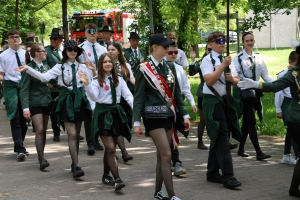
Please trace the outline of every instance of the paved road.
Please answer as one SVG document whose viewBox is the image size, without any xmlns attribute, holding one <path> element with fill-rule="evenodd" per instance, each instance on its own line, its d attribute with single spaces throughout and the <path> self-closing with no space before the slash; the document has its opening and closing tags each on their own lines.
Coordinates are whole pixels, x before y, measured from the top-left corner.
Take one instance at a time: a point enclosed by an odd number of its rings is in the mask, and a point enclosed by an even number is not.
<svg viewBox="0 0 300 200">
<path fill-rule="evenodd" d="M 101 180 L 103 169 L 102 159 L 103 157 L 103 151 L 97 151 L 93 157 L 86 154 L 87 148 L 85 141 L 80 143 L 79 161 L 86 175 L 80 179 L 74 180 L 70 171 L 71 160 L 69 155 L 66 134 L 62 133 L 60 142 L 52 142 L 52 131 L 47 131 L 46 158 L 51 164 L 46 171 L 40 171 L 34 142 L 34 134 L 32 130 L 28 130 L 25 144 L 31 155 L 23 162 L 18 162 L 16 158 L 12 155 L 13 149 L 9 123 L 5 116 L 5 110 L 0 107 L 0 179 L 0 199 L 28 199 L 32 200 L 39 199 L 70 199 L 87 200 L 91 199 L 112 200 L 126 199 L 127 200 L 142 200 L 153 199 L 155 175 L 156 150 L 151 139 L 146 137 L 138 138 L 134 135 L 131 144 L 126 144 L 128 152 L 135 158 L 127 164 L 119 160 L 119 168 L 120 176 L 127 185 L 120 193 L 115 193 L 113 186 L 106 186 L 102 184 Z M 237 157 L 235 149 L 232 153 L 236 178 L 243 183 L 239 190 L 229 190 L 225 188 L 220 184 L 211 183 L 206 181 L 206 166 L 208 151 L 198 150 L 196 147 L 197 140 L 196 135 L 196 127 L 193 127 L 189 138 L 185 139 L 181 136 L 180 156 L 183 163 L 187 170 L 187 174 L 181 178 L 174 177 L 174 186 L 177 196 L 184 200 L 214 199 L 239 199 L 296 199 L 289 196 L 288 191 L 292 175 L 293 167 L 286 165 L 280 163 L 282 157 L 283 147 L 283 139 L 274 137 L 259 137 L 263 151 L 272 155 L 271 159 L 267 161 L 256 161 L 253 147 L 248 139 L 246 147 L 247 151 L 251 156 L 248 158 Z M 117 155 L 121 158 L 120 150 L 118 148 Z M 207 137 L 205 137 L 205 144 L 209 143 Z"/>
</svg>

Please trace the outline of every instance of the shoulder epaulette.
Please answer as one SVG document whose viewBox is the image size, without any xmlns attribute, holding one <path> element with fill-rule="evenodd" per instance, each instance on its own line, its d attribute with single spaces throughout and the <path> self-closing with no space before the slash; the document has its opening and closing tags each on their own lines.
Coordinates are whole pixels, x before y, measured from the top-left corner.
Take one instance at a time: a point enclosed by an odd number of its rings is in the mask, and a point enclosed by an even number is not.
<svg viewBox="0 0 300 200">
<path fill-rule="evenodd" d="M 84 46 L 84 43 L 83 42 L 82 44 L 78 46 L 81 48 Z"/>
<path fill-rule="evenodd" d="M 286 70 L 283 70 L 279 72 L 275 75 L 278 75 L 284 71 Z"/>
<path fill-rule="evenodd" d="M 182 65 L 175 61 L 176 64 L 182 67 Z"/>
<path fill-rule="evenodd" d="M 94 79 L 92 80 L 96 80 L 98 77 L 98 76 L 96 76 L 92 78 Z"/>
<path fill-rule="evenodd" d="M 121 73 L 118 73 L 119 78 L 120 77 L 123 77 Z"/>
</svg>

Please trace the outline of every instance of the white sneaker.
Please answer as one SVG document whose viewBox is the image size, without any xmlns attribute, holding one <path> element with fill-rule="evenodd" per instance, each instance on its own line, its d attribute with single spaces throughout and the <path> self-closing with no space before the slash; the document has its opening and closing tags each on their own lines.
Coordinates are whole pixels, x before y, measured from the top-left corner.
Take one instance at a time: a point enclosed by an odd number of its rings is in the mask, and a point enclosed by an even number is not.
<svg viewBox="0 0 300 200">
<path fill-rule="evenodd" d="M 185 174 L 186 174 L 186 170 L 182 167 L 182 163 L 176 162 L 174 168 L 174 174 L 175 176 L 179 176 Z"/>
<path fill-rule="evenodd" d="M 26 156 L 24 153 L 19 153 L 17 157 L 17 159 L 21 160 L 25 160 Z"/>
<path fill-rule="evenodd" d="M 282 162 L 283 164 L 296 165 L 297 161 L 289 154 L 285 154 L 287 155 L 283 155 Z"/>
<path fill-rule="evenodd" d="M 170 199 L 166 196 L 165 195 L 162 190 L 158 192 L 157 193 L 154 197 L 154 200 L 166 200 Z"/>
<path fill-rule="evenodd" d="M 175 196 L 174 196 L 169 200 L 181 200 L 181 199 Z"/>
</svg>

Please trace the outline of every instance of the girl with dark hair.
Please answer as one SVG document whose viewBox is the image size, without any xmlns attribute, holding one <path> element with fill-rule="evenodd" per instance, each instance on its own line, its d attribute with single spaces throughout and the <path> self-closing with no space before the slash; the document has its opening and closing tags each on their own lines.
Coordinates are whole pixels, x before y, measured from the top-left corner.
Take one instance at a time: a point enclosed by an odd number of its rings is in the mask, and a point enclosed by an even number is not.
<svg viewBox="0 0 300 200">
<path fill-rule="evenodd" d="M 205 119 L 202 107 L 202 92 L 204 83 L 204 79 L 200 68 L 201 63 L 203 58 L 209 54 L 210 54 L 212 49 L 211 50 L 210 44 L 206 44 L 205 48 L 205 52 L 200 60 L 195 62 L 196 55 L 195 50 L 194 52 L 192 48 L 190 49 L 191 61 L 189 67 L 189 76 L 193 76 L 199 73 L 200 81 L 200 83 L 196 94 L 198 98 L 198 106 L 200 118 L 200 122 L 198 124 L 198 130 L 197 128 L 198 136 L 198 142 L 197 147 L 200 149 L 205 150 L 209 149 L 204 145 L 202 137 L 203 139 L 203 137 L 205 125 Z"/>
<path fill-rule="evenodd" d="M 248 157 L 250 155 L 245 152 L 244 147 L 249 133 L 249 137 L 255 149 L 256 153 L 256 160 L 263 160 L 271 157 L 270 155 L 263 153 L 261 149 L 259 144 L 257 131 L 256 126 L 255 112 L 256 110 L 261 122 L 262 120 L 262 105 L 261 101 L 262 93 L 258 90 L 255 91 L 255 97 L 251 98 L 247 98 L 243 97 L 246 91 L 242 92 L 239 88 L 233 88 L 233 95 L 235 98 L 243 103 L 243 110 L 241 110 L 243 116 L 242 119 L 242 125 L 241 129 L 244 141 L 240 142 L 239 149 L 237 153 L 240 156 L 244 157 Z M 242 37 L 242 41 L 244 48 L 240 53 L 236 55 L 233 61 L 237 72 L 240 79 L 246 78 L 250 78 L 255 81 L 257 81 L 261 78 L 266 82 L 271 82 L 275 80 L 268 74 L 268 70 L 265 64 L 260 55 L 253 52 L 253 49 L 255 42 L 253 33 L 251 31 L 243 33 Z"/>
<path fill-rule="evenodd" d="M 169 46 L 176 43 L 167 40 L 166 36 L 159 33 L 154 35 L 150 38 L 151 54 L 147 60 L 139 66 L 135 73 L 136 83 L 134 92 L 134 131 L 136 135 L 140 137 L 142 136 L 141 120 L 142 115 L 144 119 L 143 122 L 146 130 L 149 134 L 157 148 L 157 154 L 156 177 L 154 199 L 165 199 L 167 198 L 162 191 L 162 184 L 164 183 L 170 200 L 180 200 L 174 193 L 171 169 L 171 154 L 170 145 L 172 137 L 173 139 L 173 143 L 176 147 L 179 143 L 176 131 L 172 132 L 173 124 L 176 118 L 175 110 L 178 110 L 184 118 L 185 131 L 189 131 L 190 127 L 189 116 L 182 98 L 181 91 L 178 82 L 174 65 L 171 63 L 167 63 L 163 58 L 166 54 Z"/>
<path fill-rule="evenodd" d="M 78 163 L 79 143 L 79 135 L 81 127 L 82 121 L 88 116 L 86 115 L 91 115 L 91 108 L 86 96 L 83 88 L 83 84 L 80 82 L 79 75 L 81 72 L 90 73 L 85 65 L 80 63 L 79 56 L 82 52 L 82 49 L 78 47 L 76 41 L 70 40 L 64 44 L 64 49 L 62 53 L 63 57 L 60 63 L 56 64 L 53 68 L 44 73 L 39 72 L 32 68 L 27 66 L 22 66 L 16 69 L 17 72 L 25 71 L 30 75 L 42 82 L 47 82 L 53 79 L 58 78 L 58 83 L 61 87 L 60 94 L 57 101 L 57 105 L 55 111 L 56 115 L 58 118 L 58 123 L 64 126 L 67 130 L 68 136 L 69 151 L 72 159 L 71 170 L 73 174 L 73 178 L 84 176 L 84 172 L 81 168 Z"/>
<path fill-rule="evenodd" d="M 50 165 L 44 157 L 44 151 L 46 140 L 46 131 L 50 112 L 48 106 L 51 101 L 51 93 L 47 83 L 44 83 L 26 73 L 22 73 L 20 95 L 21 103 L 23 111 L 23 115 L 25 119 L 29 120 L 31 118 L 35 127 L 35 144 L 37 152 L 40 165 L 40 170 L 43 170 Z M 26 51 L 26 62 L 28 66 L 37 71 L 43 73 L 47 72 L 50 68 L 46 63 L 41 62 L 46 59 L 46 53 L 44 47 L 40 44 L 35 44 L 30 47 L 30 52 Z"/>
<path fill-rule="evenodd" d="M 119 76 L 112 57 L 107 53 L 105 53 L 100 56 L 98 64 L 98 79 L 91 82 L 86 74 L 81 74 L 80 79 L 83 83 L 88 96 L 92 101 L 96 102 L 96 106 L 94 110 L 92 124 L 93 134 L 98 133 L 105 147 L 103 160 L 104 166 L 104 171 L 102 181 L 104 184 L 115 185 L 115 190 L 121 190 L 125 185 L 123 181 L 120 178 L 118 170 L 118 166 L 115 154 L 117 141 L 120 136 L 125 137 L 130 143 L 131 137 L 131 133 L 127 123 L 127 117 L 120 103 L 121 97 L 123 97 L 132 109 L 133 105 L 133 97 L 127 86 L 127 85 L 123 77 Z M 109 174 L 110 172 L 114 178 L 114 180 Z"/>
<path fill-rule="evenodd" d="M 245 90 L 253 88 L 260 90 L 264 92 L 277 92 L 290 86 L 291 97 L 292 95 L 292 100 L 289 106 L 287 114 L 287 131 L 298 146 L 298 151 L 300 146 L 300 136 L 299 132 L 300 128 L 300 116 L 299 112 L 300 108 L 300 83 L 299 85 L 300 78 L 299 74 L 300 58 L 299 60 L 300 52 L 300 44 L 298 41 L 297 44 L 296 51 L 298 55 L 298 60 L 296 65 L 289 69 L 287 73 L 285 74 L 279 79 L 273 82 L 267 83 L 261 83 L 252 79 L 248 78 L 244 78 L 243 80 L 238 83 L 238 87 L 242 90 Z M 298 158 L 297 164 L 295 166 L 290 188 L 288 193 L 293 196 L 300 197 L 300 192 L 299 188 L 300 184 L 300 163 Z"/>
<path fill-rule="evenodd" d="M 116 67 L 117 72 L 122 75 L 122 76 L 126 83 L 128 81 L 134 85 L 135 83 L 135 79 L 131 70 L 131 66 L 127 63 L 123 54 L 120 44 L 119 44 L 115 42 L 112 42 L 108 43 L 108 52 L 111 56 Z M 133 157 L 127 153 L 127 150 L 126 150 L 123 136 L 119 136 L 118 139 L 117 143 L 120 149 L 121 149 L 122 157 L 123 161 L 126 162 L 133 159 Z M 121 97 L 120 105 L 121 105 L 124 110 L 126 114 L 128 119 L 128 124 L 131 131 L 132 127 L 132 110 L 123 97 Z"/>
</svg>

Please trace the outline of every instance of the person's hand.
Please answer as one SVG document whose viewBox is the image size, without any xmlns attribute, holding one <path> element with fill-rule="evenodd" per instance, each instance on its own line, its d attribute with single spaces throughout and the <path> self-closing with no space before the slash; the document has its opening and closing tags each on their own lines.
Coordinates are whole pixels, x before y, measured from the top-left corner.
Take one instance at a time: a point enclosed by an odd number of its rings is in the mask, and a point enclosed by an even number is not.
<svg viewBox="0 0 300 200">
<path fill-rule="evenodd" d="M 190 51 L 191 61 L 194 62 L 195 62 L 196 54 L 196 52 L 192 49 L 194 48 L 190 47 Z"/>
<path fill-rule="evenodd" d="M 31 115 L 29 110 L 25 111 L 24 110 L 23 115 L 26 120 L 28 120 L 30 119 L 30 115 Z"/>
<path fill-rule="evenodd" d="M 49 88 L 53 88 L 53 85 L 49 83 L 48 82 L 48 86 Z"/>
<path fill-rule="evenodd" d="M 92 62 L 90 62 L 86 60 L 85 61 L 85 65 L 86 65 L 88 69 L 93 70 L 95 70 L 95 68 Z"/>
<path fill-rule="evenodd" d="M 223 64 L 227 67 L 231 64 L 231 56 L 227 56 L 227 58 L 226 56 L 222 63 Z"/>
<path fill-rule="evenodd" d="M 184 121 L 185 128 L 184 131 L 189 131 L 190 129 L 190 125 L 191 127 L 190 122 L 188 118 L 185 118 Z"/>
<path fill-rule="evenodd" d="M 192 106 L 193 112 L 196 113 L 197 113 L 197 108 L 194 104 L 194 106 Z"/>
<path fill-rule="evenodd" d="M 283 117 L 282 113 L 278 113 L 276 114 L 277 118 L 283 119 Z"/>
<path fill-rule="evenodd" d="M 85 86 L 89 85 L 89 78 L 86 73 L 82 72 L 83 71 L 78 71 L 78 73 L 80 80 Z"/>
<path fill-rule="evenodd" d="M 225 73 L 225 80 L 230 82 L 234 82 L 234 78 L 231 73 Z"/>
<path fill-rule="evenodd" d="M 139 137 L 140 137 L 144 134 L 143 133 L 141 126 L 135 126 L 134 129 L 134 133 Z"/>
<path fill-rule="evenodd" d="M 27 65 L 23 65 L 25 66 L 21 66 L 14 69 L 17 70 L 15 71 L 22 72 L 28 69 L 29 67 Z"/>
<path fill-rule="evenodd" d="M 237 86 L 243 90 L 253 88 L 258 88 L 259 86 L 259 82 L 248 78 L 242 78 L 244 79 L 240 79 L 242 80 L 238 82 Z"/>
</svg>

